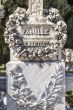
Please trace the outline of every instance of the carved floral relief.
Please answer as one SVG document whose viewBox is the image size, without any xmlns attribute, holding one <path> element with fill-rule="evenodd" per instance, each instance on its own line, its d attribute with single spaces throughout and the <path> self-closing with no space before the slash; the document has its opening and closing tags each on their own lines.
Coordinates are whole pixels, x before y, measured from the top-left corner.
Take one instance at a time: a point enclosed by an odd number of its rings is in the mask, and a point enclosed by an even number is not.
<svg viewBox="0 0 73 110">
<path fill-rule="evenodd" d="M 28 11 L 24 10 L 26 9 L 20 8 L 18 7 L 14 12 L 13 14 L 9 16 L 9 19 L 7 23 L 6 24 L 6 30 L 4 36 L 5 36 L 5 40 L 9 45 L 9 47 L 13 49 L 13 54 L 19 59 L 23 61 L 26 60 L 52 60 L 53 57 L 58 55 L 58 51 L 63 48 L 67 38 L 67 26 L 60 15 L 59 11 L 58 10 L 54 8 L 50 8 L 49 10 L 49 14 L 46 18 L 47 20 L 44 25 L 44 23 L 43 19 L 46 19 L 43 17 L 41 21 L 42 22 L 41 25 L 39 20 L 37 23 L 37 19 L 35 18 L 34 18 L 36 22 L 35 23 L 32 19 L 32 24 L 30 23 L 29 25 L 28 22 L 30 21 L 31 17 L 29 15 Z M 21 30 L 23 32 L 20 32 L 20 28 Z M 39 17 L 37 18 L 39 19 Z M 49 23 L 46 23 L 47 22 Z"/>
</svg>

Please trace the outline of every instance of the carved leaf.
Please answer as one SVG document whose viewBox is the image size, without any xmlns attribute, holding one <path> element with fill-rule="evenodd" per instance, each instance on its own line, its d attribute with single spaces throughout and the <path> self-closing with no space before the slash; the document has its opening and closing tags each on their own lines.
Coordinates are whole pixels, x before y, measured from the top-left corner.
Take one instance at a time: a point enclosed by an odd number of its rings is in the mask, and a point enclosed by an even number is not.
<svg viewBox="0 0 73 110">
<path fill-rule="evenodd" d="M 19 106 L 23 106 L 26 110 L 27 106 L 32 109 L 35 110 L 38 108 L 38 110 L 44 110 L 45 107 L 50 106 L 53 104 L 55 104 L 55 102 L 60 101 L 61 103 L 61 95 L 59 94 L 63 94 L 60 92 L 62 92 L 63 86 L 60 85 L 62 85 L 61 83 L 63 82 L 64 78 L 62 71 L 62 66 L 59 66 L 59 70 L 57 71 L 56 69 L 56 73 L 53 77 L 52 75 L 50 82 L 49 82 L 47 86 L 46 84 L 44 91 L 42 91 L 42 93 L 40 95 L 38 101 L 37 99 L 33 94 L 32 92 L 27 85 L 27 83 L 23 74 L 22 75 L 22 71 L 21 73 L 17 73 L 16 69 L 12 70 L 14 69 L 11 70 L 13 78 L 13 90 L 17 90 L 15 93 L 14 91 L 13 98 L 16 102 L 18 105 Z M 15 82 L 17 83 L 14 83 Z"/>
</svg>

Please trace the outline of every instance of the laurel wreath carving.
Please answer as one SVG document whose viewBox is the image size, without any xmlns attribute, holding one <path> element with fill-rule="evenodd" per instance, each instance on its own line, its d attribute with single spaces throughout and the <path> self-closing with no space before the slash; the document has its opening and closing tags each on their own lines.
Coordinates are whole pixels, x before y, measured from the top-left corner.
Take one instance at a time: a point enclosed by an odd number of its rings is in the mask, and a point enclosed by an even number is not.
<svg viewBox="0 0 73 110">
<path fill-rule="evenodd" d="M 57 52 L 60 48 L 62 49 L 66 41 L 67 37 L 66 32 L 67 34 L 67 27 L 65 23 L 61 17 L 58 10 L 53 8 L 50 8 L 49 11 L 49 16 L 48 14 L 47 18 L 54 26 L 55 24 L 54 31 L 55 37 L 54 41 L 53 39 L 49 42 L 48 46 L 34 49 L 32 46 L 32 48 L 28 47 L 30 48 L 24 46 L 23 37 L 17 30 L 18 25 L 19 26 L 23 26 L 26 25 L 29 19 L 29 16 L 28 11 L 27 11 L 23 8 L 18 7 L 14 12 L 13 14 L 9 16 L 9 19 L 7 23 L 6 24 L 6 30 L 4 36 L 5 36 L 5 40 L 9 45 L 9 47 L 13 49 L 13 54 L 18 58 L 21 60 L 44 60 L 53 59 L 51 58 L 58 54 L 58 52 Z"/>
<path fill-rule="evenodd" d="M 61 98 L 62 90 L 64 89 L 62 85 L 60 84 L 63 82 L 64 78 L 62 71 L 63 67 L 60 65 L 59 64 L 59 68 L 58 72 L 56 69 L 56 72 L 57 74 L 51 77 L 50 84 L 49 82 L 47 86 L 46 84 L 44 91 L 43 90 L 39 97 L 39 100 L 36 99 L 36 98 L 30 89 L 27 84 L 27 82 L 23 74 L 24 73 L 17 73 L 16 68 L 20 67 L 17 65 L 15 69 L 12 68 L 11 72 L 10 70 L 10 74 L 11 74 L 13 78 L 12 91 L 14 91 L 13 95 L 12 96 L 15 101 L 16 101 L 18 109 L 20 107 L 22 107 L 26 110 L 27 110 L 28 107 L 29 109 L 30 110 L 38 110 L 36 109 L 41 110 L 43 110 L 49 108 L 53 103 L 53 107 L 56 102 L 61 102 Z"/>
</svg>

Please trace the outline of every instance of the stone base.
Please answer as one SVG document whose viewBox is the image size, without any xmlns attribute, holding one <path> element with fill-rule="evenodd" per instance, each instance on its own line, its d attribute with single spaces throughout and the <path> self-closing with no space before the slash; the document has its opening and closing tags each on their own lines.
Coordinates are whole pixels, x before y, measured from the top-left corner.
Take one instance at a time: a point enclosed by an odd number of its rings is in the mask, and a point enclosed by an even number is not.
<svg viewBox="0 0 73 110">
<path fill-rule="evenodd" d="M 7 110 L 65 110 L 65 66 L 64 62 L 59 61 L 55 62 L 26 62 L 16 61 L 12 61 L 7 64 L 7 72 L 8 80 L 7 84 L 8 90 L 8 103 Z"/>
</svg>

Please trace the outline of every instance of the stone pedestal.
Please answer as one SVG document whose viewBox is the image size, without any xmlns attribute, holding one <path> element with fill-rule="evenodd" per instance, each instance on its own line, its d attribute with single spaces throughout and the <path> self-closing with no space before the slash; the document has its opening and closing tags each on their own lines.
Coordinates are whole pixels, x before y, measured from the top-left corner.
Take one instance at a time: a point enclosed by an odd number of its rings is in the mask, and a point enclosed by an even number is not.
<svg viewBox="0 0 73 110">
<path fill-rule="evenodd" d="M 27 61 L 29 62 L 14 61 L 10 61 L 7 65 L 7 72 L 8 80 L 7 84 L 8 90 L 8 106 L 7 110 L 65 110 L 65 66 L 64 62 L 60 61 L 52 62 L 47 61 L 39 62 L 33 62 Z"/>
</svg>

